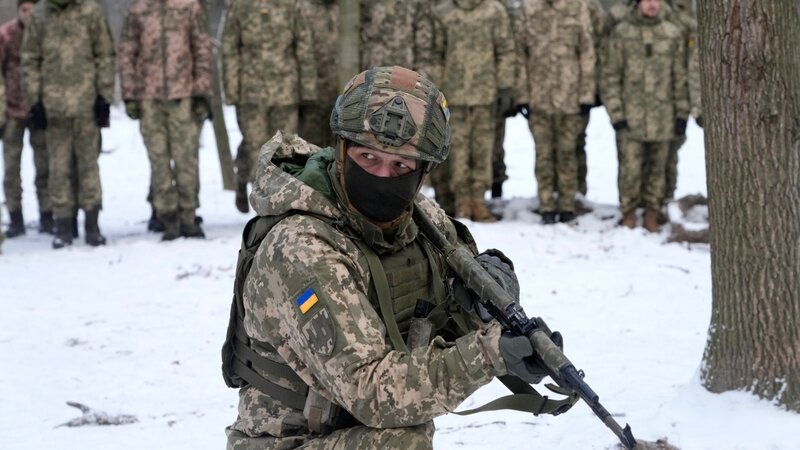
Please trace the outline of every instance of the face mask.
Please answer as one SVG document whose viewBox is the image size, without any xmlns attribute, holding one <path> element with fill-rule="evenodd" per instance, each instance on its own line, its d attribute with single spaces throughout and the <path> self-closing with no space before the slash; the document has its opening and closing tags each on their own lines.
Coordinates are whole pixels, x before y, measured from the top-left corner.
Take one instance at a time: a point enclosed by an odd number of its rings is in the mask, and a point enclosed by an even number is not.
<svg viewBox="0 0 800 450">
<path fill-rule="evenodd" d="M 371 174 L 362 168 L 348 156 L 345 163 L 345 189 L 348 199 L 357 210 L 370 220 L 380 223 L 389 222 L 399 217 L 413 201 L 419 188 L 423 173 L 422 166 L 407 174 L 397 177 L 379 177 Z"/>
<path fill-rule="evenodd" d="M 48 0 L 49 4 L 58 8 L 63 8 L 65 7 L 74 1 L 75 0 Z"/>
</svg>

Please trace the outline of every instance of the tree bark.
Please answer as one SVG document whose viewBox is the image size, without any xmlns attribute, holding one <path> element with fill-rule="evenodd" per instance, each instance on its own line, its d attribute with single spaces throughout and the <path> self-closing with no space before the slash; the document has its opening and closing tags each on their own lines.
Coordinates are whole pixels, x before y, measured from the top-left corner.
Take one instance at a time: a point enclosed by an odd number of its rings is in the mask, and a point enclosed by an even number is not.
<svg viewBox="0 0 800 450">
<path fill-rule="evenodd" d="M 712 276 L 712 315 L 701 373 L 704 386 L 711 391 L 745 390 L 795 411 L 800 411 L 800 49 L 800 3 L 795 0 L 706 0 L 699 2 L 700 44 L 710 229 Z"/>
</svg>

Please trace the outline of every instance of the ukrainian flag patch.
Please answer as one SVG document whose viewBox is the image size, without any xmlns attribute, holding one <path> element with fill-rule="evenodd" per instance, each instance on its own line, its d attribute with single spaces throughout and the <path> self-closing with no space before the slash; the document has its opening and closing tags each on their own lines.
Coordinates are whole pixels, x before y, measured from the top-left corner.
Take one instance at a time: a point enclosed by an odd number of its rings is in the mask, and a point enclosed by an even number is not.
<svg viewBox="0 0 800 450">
<path fill-rule="evenodd" d="M 439 100 L 439 104 L 442 110 L 445 117 L 446 122 L 449 122 L 450 112 L 448 106 L 447 100 L 446 99 L 442 93 L 440 93 Z"/>
<path fill-rule="evenodd" d="M 318 298 L 313 288 L 308 288 L 297 299 L 296 303 L 300 310 L 302 314 L 306 313 L 318 302 Z"/>
</svg>

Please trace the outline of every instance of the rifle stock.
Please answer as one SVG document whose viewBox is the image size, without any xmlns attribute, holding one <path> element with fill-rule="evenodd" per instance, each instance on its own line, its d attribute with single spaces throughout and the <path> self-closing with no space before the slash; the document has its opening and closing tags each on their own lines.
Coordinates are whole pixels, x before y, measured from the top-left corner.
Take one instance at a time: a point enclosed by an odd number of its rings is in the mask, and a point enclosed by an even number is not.
<svg viewBox="0 0 800 450">
<path fill-rule="evenodd" d="M 517 335 L 528 336 L 532 344 L 536 361 L 560 387 L 576 393 L 617 437 L 626 448 L 633 449 L 637 443 L 628 424 L 623 428 L 599 402 L 599 397 L 583 379 L 584 373 L 576 368 L 552 339 L 552 333 L 541 318 L 529 318 L 521 307 L 474 258 L 471 252 L 464 246 L 456 246 L 450 243 L 444 235 L 432 222 L 419 206 L 415 205 L 414 218 L 421 231 L 445 256 L 446 261 L 456 274 L 464 281 L 465 285 L 477 294 L 480 301 L 501 324 L 506 329 Z"/>
</svg>

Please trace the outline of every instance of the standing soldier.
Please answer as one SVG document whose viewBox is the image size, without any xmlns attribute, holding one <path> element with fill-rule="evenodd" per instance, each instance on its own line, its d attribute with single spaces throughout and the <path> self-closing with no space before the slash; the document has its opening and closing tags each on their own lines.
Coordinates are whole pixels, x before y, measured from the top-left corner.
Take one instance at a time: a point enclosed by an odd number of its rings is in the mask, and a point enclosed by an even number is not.
<svg viewBox="0 0 800 450">
<path fill-rule="evenodd" d="M 495 222 L 495 218 L 488 209 L 484 197 L 492 182 L 492 151 L 494 140 L 496 114 L 511 114 L 515 109 L 514 92 L 515 48 L 508 13 L 501 4 L 493 0 L 461 0 L 443 3 L 434 8 L 435 30 L 436 41 L 433 60 L 438 62 L 433 71 L 433 77 L 447 94 L 453 133 L 453 152 L 448 171 L 447 165 L 435 169 L 432 180 L 438 200 L 451 189 L 455 205 L 455 216 L 481 222 Z"/>
<path fill-rule="evenodd" d="M 602 88 L 606 107 L 621 144 L 619 151 L 619 178 L 621 225 L 630 228 L 636 227 L 636 209 L 640 202 L 646 207 L 643 226 L 650 232 L 659 231 L 658 214 L 665 190 L 665 168 L 670 142 L 676 134 L 682 134 L 685 130 L 689 107 L 686 72 L 684 61 L 685 46 L 680 29 L 663 18 L 660 0 L 638 0 L 631 14 L 612 31 L 608 45 L 608 60 L 603 70 Z M 644 170 L 645 164 L 649 165 L 649 170 Z"/>
<path fill-rule="evenodd" d="M 196 211 L 199 206 L 198 119 L 209 117 L 212 70 L 211 45 L 205 13 L 198 0 L 139 0 L 129 8 L 121 36 L 118 61 L 122 91 L 127 113 L 133 120 L 141 120 L 141 128 L 151 166 L 151 190 L 153 207 L 164 228 L 162 240 L 173 240 L 181 236 L 203 238 L 204 232 L 196 220 Z"/>
<path fill-rule="evenodd" d="M 227 104 L 236 105 L 237 118 L 243 139 L 236 156 L 237 187 L 235 204 L 239 211 L 248 213 L 247 184 L 253 180 L 255 165 L 260 147 L 278 130 L 295 134 L 298 128 L 298 109 L 314 107 L 317 99 L 317 71 L 311 30 L 307 21 L 303 16 L 298 0 L 232 0 L 227 13 L 223 38 L 223 58 L 225 95 Z"/>
<path fill-rule="evenodd" d="M 433 26 L 430 16 L 430 0 L 409 0 L 405 1 L 389 0 L 362 0 L 360 9 L 361 17 L 361 67 L 365 70 L 372 67 L 396 65 L 415 69 L 430 76 L 431 69 L 431 50 Z"/>
<path fill-rule="evenodd" d="M 102 193 L 98 162 L 100 128 L 109 126 L 109 100 L 113 97 L 114 83 L 114 47 L 107 21 L 96 3 L 88 0 L 48 0 L 36 6 L 24 34 L 21 52 L 23 83 L 27 104 L 31 105 L 30 118 L 32 127 L 46 128 L 46 140 L 49 157 L 49 189 L 56 226 L 53 248 L 61 248 L 72 244 L 74 225 L 72 219 L 76 207 L 83 209 L 85 216 L 85 241 L 92 246 L 104 245 L 106 241 L 98 226 L 99 211 L 102 207 Z M 73 180 L 77 180 L 77 205 L 75 198 Z"/>
<path fill-rule="evenodd" d="M 338 51 L 338 24 L 339 8 L 336 0 L 303 0 L 302 5 L 304 15 L 310 24 L 312 33 L 317 82 L 317 96 L 318 100 L 315 104 L 310 103 L 301 107 L 299 113 L 299 134 L 306 140 L 322 147 L 333 146 L 333 135 L 330 130 L 329 122 L 330 112 L 333 108 L 338 94 L 338 84 L 337 71 L 330 69 L 336 66 Z"/>
<path fill-rule="evenodd" d="M 0 118 L 0 122 L 5 121 L 5 133 L 0 133 L 3 142 L 5 171 L 3 181 L 6 203 L 11 221 L 6 235 L 11 238 L 24 234 L 25 230 L 22 208 L 22 189 L 20 176 L 24 131 L 29 130 L 29 141 L 32 148 L 36 173 L 35 184 L 40 213 L 39 232 L 52 233 L 54 226 L 51 201 L 48 191 L 48 161 L 46 145 L 45 131 L 32 127 L 27 119 L 29 109 L 25 102 L 21 81 L 21 72 L 20 51 L 25 26 L 29 21 L 36 0 L 18 0 L 18 17 L 0 26 L 0 71 L 5 79 L 6 99 L 2 106 L 7 110 Z"/>
<path fill-rule="evenodd" d="M 5 86 L 5 80 L 4 82 L 2 71 L 0 71 L 0 131 L 4 131 L 6 116 L 6 109 Z M 5 238 L 5 236 L 2 229 L 0 229 L 0 255 L 2 252 L 2 244 Z"/>
<path fill-rule="evenodd" d="M 529 125 L 535 141 L 535 175 L 538 186 L 539 209 L 544 224 L 552 224 L 558 221 L 569 222 L 575 219 L 575 196 L 578 189 L 576 146 L 583 122 L 594 104 L 596 90 L 595 67 L 596 58 L 592 32 L 593 28 L 588 8 L 583 0 L 525 0 L 522 5 L 522 25 L 521 29 L 522 51 L 526 55 L 525 68 L 528 77 L 520 83 L 520 103 L 530 109 Z"/>
</svg>

